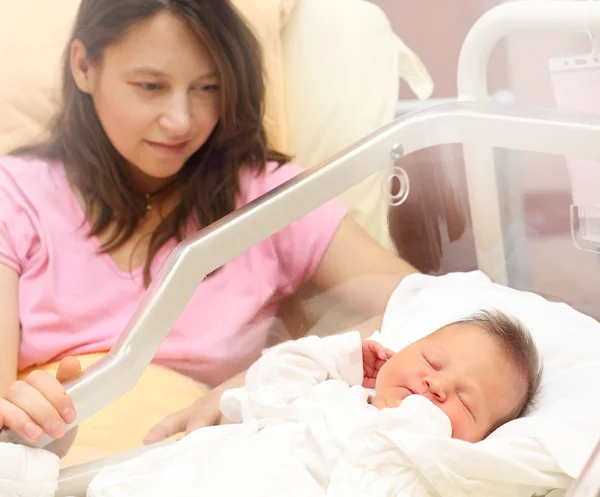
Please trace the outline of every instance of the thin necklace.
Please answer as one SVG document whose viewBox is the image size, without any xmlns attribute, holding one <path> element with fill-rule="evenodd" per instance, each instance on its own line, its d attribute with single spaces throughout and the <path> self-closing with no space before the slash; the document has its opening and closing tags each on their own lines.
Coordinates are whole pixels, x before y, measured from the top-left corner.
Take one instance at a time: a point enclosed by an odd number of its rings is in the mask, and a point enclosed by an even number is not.
<svg viewBox="0 0 600 497">
<path fill-rule="evenodd" d="M 151 193 L 148 193 L 144 194 L 145 201 L 146 205 L 146 211 L 148 212 L 152 210 L 153 209 L 153 205 L 151 203 L 152 199 L 160 194 L 165 192 L 167 190 L 173 186 L 174 186 L 177 181 L 178 180 L 174 180 L 155 191 Z"/>
</svg>

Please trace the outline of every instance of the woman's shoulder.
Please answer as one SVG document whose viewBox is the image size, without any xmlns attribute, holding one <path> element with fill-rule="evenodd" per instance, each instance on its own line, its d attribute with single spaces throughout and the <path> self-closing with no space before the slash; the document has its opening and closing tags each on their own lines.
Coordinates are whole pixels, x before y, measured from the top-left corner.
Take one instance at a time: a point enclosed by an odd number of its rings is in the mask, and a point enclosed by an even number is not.
<svg viewBox="0 0 600 497">
<path fill-rule="evenodd" d="M 15 155 L 0 156 L 0 186 L 6 187 L 6 183 L 8 183 L 19 186 L 28 190 L 32 188 L 36 189 L 43 188 L 49 181 L 53 180 L 63 172 L 63 166 L 61 162 L 47 160 L 42 158 Z"/>
<path fill-rule="evenodd" d="M 27 170 L 34 169 L 38 170 L 41 168 L 47 168 L 56 162 L 41 157 L 25 155 L 5 155 L 0 157 L 0 167 L 7 169 L 17 168 L 21 170 Z"/>
<path fill-rule="evenodd" d="M 20 156 L 2 156 L 0 160 L 0 261 L 11 266 L 21 272 L 32 256 L 34 247 L 39 243 L 39 237 L 44 225 L 49 226 L 48 219 L 42 220 L 48 211 L 54 210 L 53 206 L 64 197 L 64 193 L 57 182 L 54 173 L 54 165 L 48 161 Z"/>
</svg>

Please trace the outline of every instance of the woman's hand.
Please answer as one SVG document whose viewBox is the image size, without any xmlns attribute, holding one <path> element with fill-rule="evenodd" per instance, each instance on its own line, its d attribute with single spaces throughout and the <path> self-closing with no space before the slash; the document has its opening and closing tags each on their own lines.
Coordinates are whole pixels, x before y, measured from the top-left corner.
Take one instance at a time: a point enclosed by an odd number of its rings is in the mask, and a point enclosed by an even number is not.
<svg viewBox="0 0 600 497">
<path fill-rule="evenodd" d="M 240 387 L 244 385 L 246 372 L 244 371 L 228 380 L 206 394 L 193 404 L 188 407 L 168 416 L 150 430 L 144 439 L 144 444 L 151 444 L 159 442 L 179 433 L 185 432 L 186 435 L 200 428 L 221 424 L 225 424 L 229 421 L 222 416 L 220 409 L 220 400 L 222 395 L 226 390 Z"/>
<path fill-rule="evenodd" d="M 394 354 L 394 352 L 384 347 L 377 342 L 368 340 L 363 340 L 362 344 L 363 364 L 363 387 L 368 388 L 374 388 L 376 385 L 376 379 L 380 369 Z"/>
<path fill-rule="evenodd" d="M 63 359 L 60 363 L 55 377 L 45 371 L 37 370 L 30 373 L 25 380 L 17 380 L 10 385 L 6 394 L 0 401 L 0 428 L 8 428 L 25 440 L 35 442 L 42 438 L 44 432 L 54 439 L 62 438 L 66 433 L 67 425 L 73 422 L 76 417 L 75 407 L 61 384 L 73 379 L 81 373 L 81 365 L 77 359 L 70 357 Z"/>
<path fill-rule="evenodd" d="M 168 416 L 150 430 L 143 440 L 144 444 L 151 444 L 159 442 L 179 433 L 184 432 L 187 434 L 199 428 L 220 424 L 223 420 L 220 410 L 220 401 L 221 393 L 215 393 L 217 390 L 211 390 L 192 405 L 175 413 Z"/>
</svg>

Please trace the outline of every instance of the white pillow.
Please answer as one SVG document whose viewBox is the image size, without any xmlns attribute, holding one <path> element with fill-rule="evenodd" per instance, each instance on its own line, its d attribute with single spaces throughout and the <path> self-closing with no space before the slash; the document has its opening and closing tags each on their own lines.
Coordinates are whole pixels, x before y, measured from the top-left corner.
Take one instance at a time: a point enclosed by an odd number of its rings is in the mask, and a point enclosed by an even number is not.
<svg viewBox="0 0 600 497">
<path fill-rule="evenodd" d="M 529 440 L 538 442 L 528 447 L 542 447 L 565 473 L 574 478 L 578 476 L 600 437 L 600 323 L 565 304 L 550 302 L 535 294 L 516 290 L 495 284 L 479 271 L 468 273 L 454 273 L 437 277 L 417 274 L 406 277 L 393 294 L 388 304 L 378 341 L 393 350 L 398 350 L 443 326 L 480 310 L 495 308 L 520 320 L 529 330 L 535 341 L 543 361 L 544 369 L 540 393 L 537 404 L 528 416 L 508 423 L 498 429 L 480 444 L 519 443 Z"/>
</svg>

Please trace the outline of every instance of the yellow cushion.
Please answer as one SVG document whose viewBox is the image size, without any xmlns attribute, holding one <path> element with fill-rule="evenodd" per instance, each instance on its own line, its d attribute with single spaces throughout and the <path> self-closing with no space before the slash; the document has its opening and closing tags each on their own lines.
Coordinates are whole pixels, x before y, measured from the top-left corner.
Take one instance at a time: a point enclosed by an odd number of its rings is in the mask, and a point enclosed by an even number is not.
<svg viewBox="0 0 600 497">
<path fill-rule="evenodd" d="M 208 388 L 172 371 L 155 365 L 150 365 L 134 388 L 113 403 L 89 418 L 79 426 L 75 442 L 68 454 L 61 462 L 62 468 L 94 460 L 141 446 L 144 436 L 155 424 L 170 414 L 188 406 L 201 397 Z M 104 354 L 92 354 L 78 357 L 84 369 L 97 361 Z M 40 368 L 55 374 L 58 363 L 52 363 Z M 27 375 L 29 371 L 21 373 L 21 378 Z"/>
<path fill-rule="evenodd" d="M 72 24 L 81 0 L 19 0 L 0 3 L 0 114 L 0 156 L 22 145 L 43 138 L 46 126 L 56 108 L 63 51 L 69 37 Z M 283 75 L 281 67 L 279 30 L 285 21 L 296 0 L 233 0 L 234 4 L 246 18 L 261 43 L 264 53 L 267 90 L 265 123 L 271 145 L 281 149 L 286 148 L 286 136 L 283 103 Z"/>
<path fill-rule="evenodd" d="M 57 2 L 50 2 L 43 0 L 23 0 L 18 2 L 0 2 L 0 106 L 0 156 L 17 147 L 43 137 L 46 124 L 56 109 L 56 100 L 63 49 L 69 38 L 71 24 L 81 0 L 61 0 Z"/>
<path fill-rule="evenodd" d="M 284 87 L 284 69 L 282 59 L 282 53 L 281 32 L 295 6 L 301 0 L 231 0 L 248 22 L 261 44 L 263 51 L 267 89 L 265 123 L 271 146 L 288 153 L 288 149 Z"/>
</svg>

